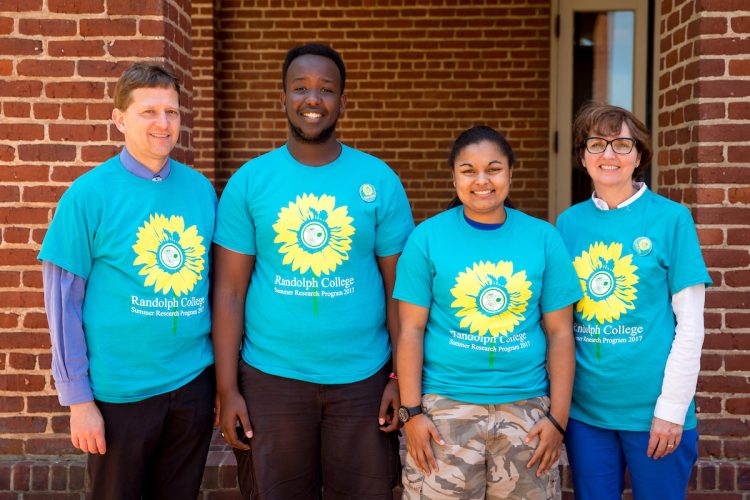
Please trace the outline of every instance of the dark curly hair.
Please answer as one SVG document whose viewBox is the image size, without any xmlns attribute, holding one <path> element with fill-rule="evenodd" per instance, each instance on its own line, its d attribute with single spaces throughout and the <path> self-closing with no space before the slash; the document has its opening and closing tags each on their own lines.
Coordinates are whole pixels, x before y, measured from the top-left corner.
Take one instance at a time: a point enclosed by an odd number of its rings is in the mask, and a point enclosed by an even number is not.
<svg viewBox="0 0 750 500">
<path fill-rule="evenodd" d="M 340 74 L 341 84 L 341 91 L 343 94 L 346 78 L 346 70 L 343 60 L 338 52 L 329 46 L 315 43 L 311 43 L 295 47 L 288 51 L 282 66 L 282 85 L 286 90 L 286 78 L 289 67 L 296 58 L 306 55 L 315 55 L 327 58 L 334 62 L 338 69 Z"/>
</svg>

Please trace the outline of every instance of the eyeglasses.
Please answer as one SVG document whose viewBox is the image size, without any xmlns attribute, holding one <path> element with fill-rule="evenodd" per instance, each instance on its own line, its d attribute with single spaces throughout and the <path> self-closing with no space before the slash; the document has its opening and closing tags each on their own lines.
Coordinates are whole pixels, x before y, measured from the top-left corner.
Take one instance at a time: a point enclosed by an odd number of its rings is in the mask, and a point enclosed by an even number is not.
<svg viewBox="0 0 750 500">
<path fill-rule="evenodd" d="M 614 152 L 621 155 L 629 154 L 632 150 L 635 144 L 634 138 L 616 138 L 612 140 L 608 140 L 598 137 L 589 137 L 585 139 L 585 147 L 588 152 L 592 154 L 601 154 L 605 152 L 607 146 L 611 145 Z"/>
</svg>

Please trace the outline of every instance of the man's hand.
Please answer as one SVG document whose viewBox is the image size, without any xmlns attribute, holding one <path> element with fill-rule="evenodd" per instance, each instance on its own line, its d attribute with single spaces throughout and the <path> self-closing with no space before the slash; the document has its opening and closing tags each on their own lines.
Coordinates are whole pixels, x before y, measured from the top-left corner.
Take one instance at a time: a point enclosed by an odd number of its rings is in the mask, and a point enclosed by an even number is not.
<svg viewBox="0 0 750 500">
<path fill-rule="evenodd" d="M 219 395 L 217 391 L 215 397 L 214 420 L 212 425 L 214 429 L 219 427 L 220 423 L 221 407 L 221 400 Z"/>
<path fill-rule="evenodd" d="M 244 450 L 249 450 L 250 446 L 242 441 L 238 433 L 241 431 L 247 439 L 252 438 L 253 432 L 250 423 L 245 401 L 239 391 L 235 390 L 221 395 L 220 402 L 220 427 L 222 436 L 227 443 L 232 447 Z"/>
<path fill-rule="evenodd" d="M 397 417 L 398 409 L 400 405 L 400 398 L 397 380 L 391 378 L 386 385 L 381 400 L 378 421 L 380 426 L 380 430 L 386 432 L 391 432 L 396 430 L 400 427 L 400 422 Z"/>
<path fill-rule="evenodd" d="M 98 408 L 93 401 L 83 403 L 70 405 L 70 419 L 71 441 L 73 446 L 86 453 L 99 454 L 104 454 L 106 451 L 106 445 L 104 427 L 104 421 Z"/>
</svg>

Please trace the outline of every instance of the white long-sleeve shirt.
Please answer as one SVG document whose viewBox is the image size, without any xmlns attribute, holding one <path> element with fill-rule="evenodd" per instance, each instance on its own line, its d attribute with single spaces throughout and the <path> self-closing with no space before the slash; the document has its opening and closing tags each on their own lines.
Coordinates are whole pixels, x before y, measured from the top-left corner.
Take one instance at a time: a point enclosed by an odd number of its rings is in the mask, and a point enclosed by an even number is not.
<svg viewBox="0 0 750 500">
<path fill-rule="evenodd" d="M 683 289 L 672 295 L 672 307 L 676 322 L 675 335 L 665 369 L 661 392 L 654 410 L 655 417 L 680 425 L 684 424 L 686 413 L 695 394 L 700 367 L 700 359 L 704 337 L 704 324 L 705 284 L 698 284 Z M 615 208 L 622 208 L 636 201 L 648 189 L 644 183 L 634 183 L 637 192 Z M 597 197 L 595 192 L 591 199 L 599 210 L 609 210 L 607 203 Z"/>
</svg>

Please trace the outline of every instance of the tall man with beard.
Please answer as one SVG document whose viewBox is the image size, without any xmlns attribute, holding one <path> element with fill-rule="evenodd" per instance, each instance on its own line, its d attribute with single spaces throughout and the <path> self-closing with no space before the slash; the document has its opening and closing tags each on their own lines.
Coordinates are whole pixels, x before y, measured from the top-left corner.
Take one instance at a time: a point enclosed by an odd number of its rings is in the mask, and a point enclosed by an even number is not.
<svg viewBox="0 0 750 500">
<path fill-rule="evenodd" d="M 336 122 L 345 108 L 345 67 L 338 53 L 325 45 L 311 44 L 290 49 L 283 64 L 281 104 L 289 122 L 288 144 L 246 163 L 231 178 L 220 201 L 215 235 L 214 338 L 222 432 L 227 442 L 237 450 L 239 482 L 245 498 L 292 500 L 326 498 L 391 499 L 398 467 L 395 412 L 399 405 L 397 381 L 391 371 L 391 347 L 398 337 L 395 301 L 391 298 L 397 259 L 413 226 L 409 204 L 397 176 L 384 162 L 336 141 Z"/>
</svg>

